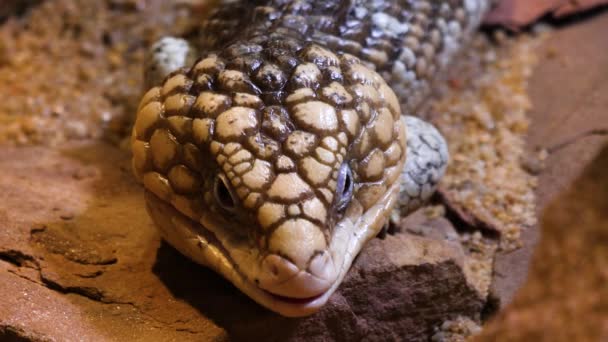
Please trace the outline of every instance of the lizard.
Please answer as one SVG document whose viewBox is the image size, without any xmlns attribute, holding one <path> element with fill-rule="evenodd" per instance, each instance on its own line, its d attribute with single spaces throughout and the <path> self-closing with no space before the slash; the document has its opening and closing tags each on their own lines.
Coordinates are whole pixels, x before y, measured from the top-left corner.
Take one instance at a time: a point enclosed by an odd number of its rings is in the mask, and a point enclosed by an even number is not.
<svg viewBox="0 0 608 342">
<path fill-rule="evenodd" d="M 201 25 L 196 39 L 164 37 L 152 46 L 145 66 L 148 91 L 142 96 L 131 136 L 133 172 L 143 185 L 147 210 L 166 241 L 189 258 L 216 271 L 258 304 L 290 318 L 310 315 L 320 310 L 339 286 L 359 252 L 369 240 L 375 237 L 392 217 L 408 215 L 430 198 L 445 171 L 449 158 L 447 142 L 436 128 L 415 115 L 429 95 L 434 80 L 448 67 L 491 5 L 491 0 L 294 0 L 241 1 L 223 0 Z"/>
</svg>

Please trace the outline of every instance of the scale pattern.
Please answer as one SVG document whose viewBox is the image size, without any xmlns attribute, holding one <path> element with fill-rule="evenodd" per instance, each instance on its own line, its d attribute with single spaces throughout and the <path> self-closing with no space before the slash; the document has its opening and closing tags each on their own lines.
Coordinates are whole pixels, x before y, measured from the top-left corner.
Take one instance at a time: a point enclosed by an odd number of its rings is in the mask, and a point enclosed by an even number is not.
<svg viewBox="0 0 608 342">
<path fill-rule="evenodd" d="M 413 114 L 429 92 L 431 81 L 444 69 L 489 5 L 489 1 L 478 0 L 396 1 L 331 0 L 259 1 L 226 1 L 201 26 L 197 49 L 204 52 L 194 64 L 174 71 L 146 93 L 140 103 L 132 135 L 133 167 L 136 176 L 144 185 L 149 207 L 164 211 L 151 214 L 172 244 L 194 259 L 217 270 L 259 303 L 288 316 L 311 314 L 335 290 L 364 243 L 380 231 L 398 197 L 426 199 L 447 162 L 447 153 L 432 137 L 437 133 L 407 115 Z M 340 171 L 347 167 L 354 194 L 345 209 L 341 207 Z M 267 293 L 292 298 L 322 297 L 306 307 L 281 302 Z M 218 200 L 218 184 L 223 184 L 234 205 L 228 208 Z M 411 154 L 414 172 L 403 173 L 407 154 Z M 422 133 L 406 138 L 406 126 Z M 179 46 L 182 61 L 190 58 L 189 52 Z M 204 249 L 212 245 L 219 249 L 216 255 Z M 414 180 L 412 184 L 403 184 L 402 177 Z M 189 229 L 174 228 L 176 221 Z M 427 159 L 426 151 L 435 154 Z"/>
<path fill-rule="evenodd" d="M 300 233 L 317 236 L 314 251 L 325 249 L 330 232 L 322 229 L 329 227 L 338 171 L 345 159 L 350 163 L 357 184 L 356 193 L 357 204 L 347 213 L 355 216 L 370 208 L 398 177 L 403 167 L 404 147 L 403 126 L 396 97 L 380 76 L 363 65 L 356 57 L 346 54 L 339 56 L 313 43 L 289 56 L 298 65 L 288 76 L 279 65 L 259 54 L 262 66 L 253 74 L 244 72 L 234 65 L 241 65 L 242 50 L 229 48 L 221 56 L 211 55 L 197 63 L 192 69 L 175 73 L 160 87 L 152 88 L 142 99 L 133 135 L 134 170 L 147 189 L 195 221 L 199 221 L 203 210 L 223 211 L 216 205 L 213 195 L 215 175 L 221 170 L 235 191 L 244 208 L 235 219 L 244 225 L 261 228 L 251 230 L 262 248 L 273 250 L 284 247 L 283 239 L 276 239 L 280 245 L 273 249 L 271 234 L 282 235 L 288 221 L 304 230 Z M 264 51 L 264 46 L 250 46 L 246 49 Z M 291 89 L 288 95 L 277 89 Z"/>
<path fill-rule="evenodd" d="M 336 52 L 345 52 L 356 56 L 380 73 L 399 97 L 404 115 L 414 115 L 415 110 L 428 95 L 433 80 L 447 66 L 474 29 L 478 27 L 483 15 L 491 5 L 492 0 L 398 0 L 394 1 L 378 0 L 298 0 L 292 1 L 276 0 L 272 1 L 227 1 L 201 26 L 199 50 L 206 51 L 222 48 L 229 41 L 267 36 L 274 33 L 293 37 L 301 41 L 314 41 Z"/>
</svg>

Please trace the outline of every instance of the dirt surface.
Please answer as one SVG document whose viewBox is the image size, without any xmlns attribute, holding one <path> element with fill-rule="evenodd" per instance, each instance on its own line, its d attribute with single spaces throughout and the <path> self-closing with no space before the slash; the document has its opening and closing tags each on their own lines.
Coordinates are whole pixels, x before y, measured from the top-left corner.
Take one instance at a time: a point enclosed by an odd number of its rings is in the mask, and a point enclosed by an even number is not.
<svg viewBox="0 0 608 342">
<path fill-rule="evenodd" d="M 499 249 L 505 251 L 521 248 L 521 234 L 536 223 L 534 192 L 537 182 L 536 177 L 520 165 L 525 152 L 525 138 L 530 122 L 528 113 L 532 105 L 528 93 L 528 81 L 537 63 L 536 51 L 548 34 L 524 35 L 509 40 L 500 30 L 494 33 L 495 44 L 490 44 L 486 35 L 478 35 L 459 62 L 451 71 L 448 81 L 436 86 L 440 98 L 430 103 L 431 120 L 445 136 L 449 146 L 451 160 L 438 191 L 451 210 L 470 226 L 499 234 Z M 490 48 L 496 44 L 501 47 Z"/>
<path fill-rule="evenodd" d="M 111 140 L 119 140 L 128 130 L 142 90 L 142 67 L 146 48 L 163 35 L 187 36 L 216 0 L 187 0 L 173 1 L 151 0 L 108 0 L 98 1 L 76 0 L 3 0 L 0 5 L 0 94 L 8 94 L 0 104 L 0 144 L 21 145 L 41 144 L 54 145 L 67 141 L 104 137 Z M 541 0 L 532 2 L 525 0 L 502 0 L 496 10 L 488 16 L 487 23 L 519 27 L 528 25 L 544 13 L 551 11 L 564 15 L 593 7 L 608 0 Z"/>
<path fill-rule="evenodd" d="M 603 33 L 608 32 L 608 14 L 604 13 L 589 20 L 561 30 L 545 43 L 541 51 L 542 59 L 532 78 L 530 91 L 534 106 L 528 146 L 533 150 L 547 150 L 547 157 L 543 164 L 537 193 L 541 222 L 541 240 L 530 271 L 530 277 L 510 308 L 489 323 L 480 341 L 516 341 L 535 340 L 558 341 L 604 341 L 608 339 L 608 293 L 606 267 L 608 263 L 608 203 L 606 170 L 608 170 L 608 114 L 606 110 L 608 106 L 608 43 Z M 507 276 L 513 266 L 507 260 L 496 266 L 496 272 Z M 523 250 L 514 253 L 512 260 L 520 260 L 517 254 L 531 252 Z M 503 286 L 510 286 L 508 282 L 503 282 Z"/>
<path fill-rule="evenodd" d="M 608 179 L 605 174 L 608 169 L 608 143 L 605 146 L 574 183 L 569 186 L 569 190 L 560 194 L 546 207 L 542 222 L 542 240 L 533 260 L 529 279 L 508 309 L 492 320 L 477 340 L 482 341 L 606 341 L 608 336 L 608 274 L 606 266 L 608 258 Z"/>
<path fill-rule="evenodd" d="M 77 0 L 3 1 L 0 5 L 0 94 L 6 95 L 0 105 L 0 145 L 55 145 L 70 140 L 80 140 L 104 137 L 116 140 L 125 134 L 142 91 L 143 62 L 146 49 L 163 35 L 182 35 L 187 33 L 201 13 L 206 13 L 204 6 L 212 1 L 111 0 L 97 1 Z M 3 21 L 2 17 L 8 13 L 14 14 Z"/>
</svg>

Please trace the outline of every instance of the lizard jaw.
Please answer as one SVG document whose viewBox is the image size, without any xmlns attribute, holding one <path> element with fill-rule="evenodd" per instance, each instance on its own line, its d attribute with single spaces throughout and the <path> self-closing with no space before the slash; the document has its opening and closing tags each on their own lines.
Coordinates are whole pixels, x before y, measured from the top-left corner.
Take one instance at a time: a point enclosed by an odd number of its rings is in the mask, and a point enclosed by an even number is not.
<svg viewBox="0 0 608 342">
<path fill-rule="evenodd" d="M 377 235 L 396 202 L 400 186 L 396 181 L 376 204 L 360 215 L 355 221 L 345 218 L 335 225 L 328 251 L 333 261 L 335 272 L 333 280 L 299 298 L 291 296 L 286 296 L 264 289 L 249 278 L 242 270 L 249 265 L 239 265 L 234 262 L 229 249 L 233 248 L 228 241 L 206 229 L 204 225 L 189 219 L 170 205 L 164 202 L 151 193 L 146 193 L 147 210 L 166 241 L 180 252 L 196 262 L 210 268 L 219 273 L 251 298 L 263 306 L 282 315 L 290 317 L 301 317 L 310 315 L 316 312 L 325 304 L 340 285 L 355 258 L 365 243 Z M 252 262 L 249 266 L 258 267 Z M 256 260 L 254 255 L 250 260 Z"/>
</svg>

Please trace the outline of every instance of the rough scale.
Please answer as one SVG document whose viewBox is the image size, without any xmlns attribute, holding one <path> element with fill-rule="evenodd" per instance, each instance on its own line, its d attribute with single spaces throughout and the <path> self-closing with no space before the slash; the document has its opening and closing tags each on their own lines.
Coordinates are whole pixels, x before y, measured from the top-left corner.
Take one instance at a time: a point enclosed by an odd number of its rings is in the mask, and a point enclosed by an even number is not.
<svg viewBox="0 0 608 342">
<path fill-rule="evenodd" d="M 477 0 L 409 1 L 293 1 L 278 0 L 272 1 L 226 1 L 203 24 L 194 47 L 177 38 L 165 38 L 154 46 L 147 66 L 151 87 L 141 101 L 132 135 L 133 170 L 145 188 L 149 212 L 168 242 L 194 260 L 217 271 L 261 305 L 287 316 L 305 316 L 319 309 L 339 285 L 359 251 L 386 223 L 397 202 L 402 215 L 416 208 L 432 194 L 445 169 L 448 158 L 445 141 L 433 127 L 411 116 L 428 94 L 433 78 L 442 71 L 478 24 L 490 1 Z"/>
</svg>

